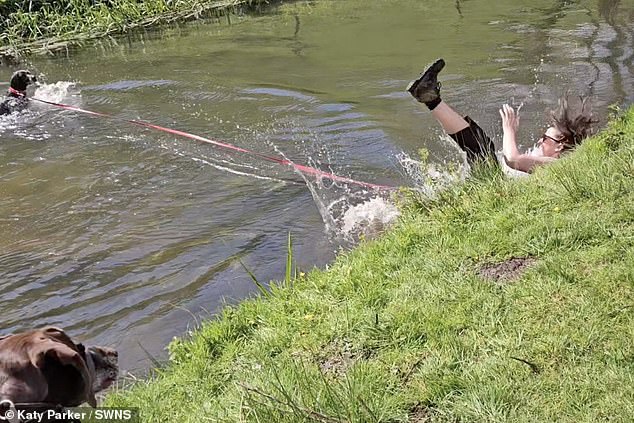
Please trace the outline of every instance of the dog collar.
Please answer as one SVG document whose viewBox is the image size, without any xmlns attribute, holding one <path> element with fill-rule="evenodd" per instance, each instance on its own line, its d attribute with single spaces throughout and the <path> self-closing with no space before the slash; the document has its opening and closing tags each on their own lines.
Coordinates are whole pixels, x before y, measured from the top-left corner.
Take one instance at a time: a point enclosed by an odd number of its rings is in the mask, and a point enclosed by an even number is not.
<svg viewBox="0 0 634 423">
<path fill-rule="evenodd" d="M 17 90 L 12 87 L 9 87 L 8 92 L 9 90 L 9 93 L 19 97 L 26 97 L 26 91 L 21 91 Z"/>
</svg>

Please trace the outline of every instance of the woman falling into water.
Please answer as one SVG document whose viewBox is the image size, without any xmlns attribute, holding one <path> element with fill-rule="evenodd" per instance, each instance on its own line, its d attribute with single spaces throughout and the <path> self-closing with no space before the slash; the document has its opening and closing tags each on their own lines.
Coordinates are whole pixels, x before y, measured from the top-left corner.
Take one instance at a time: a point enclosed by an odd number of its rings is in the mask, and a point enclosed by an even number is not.
<svg viewBox="0 0 634 423">
<path fill-rule="evenodd" d="M 571 112 L 566 97 L 559 101 L 559 107 L 552 115 L 552 122 L 538 141 L 536 148 L 527 153 L 519 153 L 516 136 L 519 125 L 519 114 L 508 104 L 503 105 L 499 112 L 502 118 L 503 134 L 503 156 L 507 165 L 513 169 L 529 173 L 537 166 L 549 163 L 559 158 L 561 154 L 572 149 L 591 134 L 594 120 L 586 103 L 586 99 L 582 99 L 579 111 Z M 472 164 L 492 159 L 497 164 L 494 144 L 482 129 L 472 120 L 459 114 L 440 98 L 440 84 L 436 77 L 445 65 L 444 59 L 439 59 L 428 68 L 420 77 L 409 84 L 407 90 L 414 98 L 428 107 L 434 117 L 448 134 L 460 147 L 466 153 L 468 162 Z"/>
</svg>

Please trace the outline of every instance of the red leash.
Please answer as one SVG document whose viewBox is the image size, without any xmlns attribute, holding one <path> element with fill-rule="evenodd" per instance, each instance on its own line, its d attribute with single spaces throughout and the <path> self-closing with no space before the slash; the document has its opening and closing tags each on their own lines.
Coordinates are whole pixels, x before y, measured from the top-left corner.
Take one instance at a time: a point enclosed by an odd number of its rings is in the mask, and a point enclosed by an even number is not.
<svg viewBox="0 0 634 423">
<path fill-rule="evenodd" d="M 359 181 L 349 178 L 340 176 L 311 167 L 305 165 L 297 164 L 289 160 L 270 156 L 226 143 L 175 129 L 171 129 L 140 120 L 135 120 L 120 118 L 104 113 L 90 111 L 69 105 L 52 102 L 36 98 L 30 98 L 33 100 L 60 108 L 68 110 L 105 118 L 124 121 L 136 125 L 161 131 L 210 144 L 223 148 L 247 154 L 256 156 L 262 159 L 291 167 L 300 172 L 335 181 L 356 185 L 375 190 L 396 190 L 396 187 L 375 184 Z"/>
<path fill-rule="evenodd" d="M 26 92 L 17 90 L 12 87 L 9 87 L 8 92 L 18 97 L 22 97 L 26 98 Z"/>
</svg>

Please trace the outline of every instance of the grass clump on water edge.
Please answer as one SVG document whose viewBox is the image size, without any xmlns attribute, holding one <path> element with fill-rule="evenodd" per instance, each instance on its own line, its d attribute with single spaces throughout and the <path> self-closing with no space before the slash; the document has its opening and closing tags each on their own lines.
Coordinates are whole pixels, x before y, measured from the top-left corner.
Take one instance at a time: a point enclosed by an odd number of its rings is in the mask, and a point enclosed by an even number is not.
<svg viewBox="0 0 634 423">
<path fill-rule="evenodd" d="M 271 2 L 266 0 L 66 0 L 0 0 L 0 45 L 5 45 L 0 50 L 0 55 L 9 57 L 37 53 L 54 52 L 85 41 L 123 33 L 140 28 L 147 28 L 166 23 L 189 20 L 205 17 L 219 17 L 244 8 L 258 7 Z"/>
<path fill-rule="evenodd" d="M 107 406 L 139 407 L 144 422 L 449 422 L 630 422 L 634 409 L 634 108 L 599 135 L 585 142 L 575 153 L 519 181 L 496 176 L 474 178 L 449 190 L 434 199 L 409 201 L 398 225 L 381 238 L 340 256 L 330 268 L 299 275 L 291 283 L 271 284 L 269 294 L 224 309 L 216 319 L 202 325 L 190 339 L 175 340 L 169 347 L 171 362 L 148 380 L 109 395 Z"/>
</svg>

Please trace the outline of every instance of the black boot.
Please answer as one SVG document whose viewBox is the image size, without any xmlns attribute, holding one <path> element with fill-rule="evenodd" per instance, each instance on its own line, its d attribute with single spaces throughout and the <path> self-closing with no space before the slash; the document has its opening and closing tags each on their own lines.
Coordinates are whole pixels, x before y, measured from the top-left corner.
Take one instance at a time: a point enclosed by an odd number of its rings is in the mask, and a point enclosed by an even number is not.
<svg viewBox="0 0 634 423">
<path fill-rule="evenodd" d="M 417 79 L 413 81 L 408 85 L 407 90 L 418 101 L 425 104 L 432 109 L 440 103 L 440 89 L 441 85 L 437 80 L 437 75 L 445 67 L 445 61 L 442 59 L 438 59 Z"/>
</svg>

